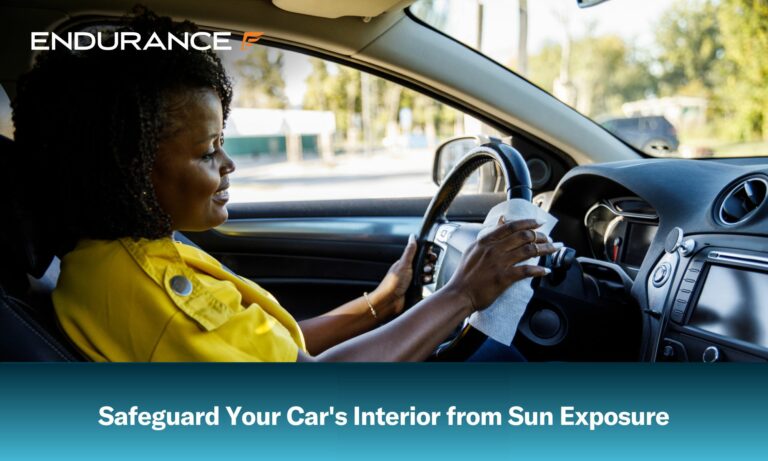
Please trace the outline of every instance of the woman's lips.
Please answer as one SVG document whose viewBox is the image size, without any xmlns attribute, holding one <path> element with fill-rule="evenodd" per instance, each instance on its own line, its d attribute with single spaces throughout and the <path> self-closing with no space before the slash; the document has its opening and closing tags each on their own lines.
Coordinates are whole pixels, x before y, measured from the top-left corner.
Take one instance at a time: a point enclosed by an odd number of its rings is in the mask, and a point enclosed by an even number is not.
<svg viewBox="0 0 768 461">
<path fill-rule="evenodd" d="M 223 205 L 227 203 L 229 199 L 229 197 L 228 188 L 224 188 L 216 192 L 213 196 L 213 201 Z"/>
<path fill-rule="evenodd" d="M 212 198 L 214 202 L 224 205 L 228 202 L 229 198 L 229 192 L 228 194 L 229 185 L 229 181 L 228 176 L 223 176 L 220 185 L 219 189 L 215 192 Z"/>
</svg>

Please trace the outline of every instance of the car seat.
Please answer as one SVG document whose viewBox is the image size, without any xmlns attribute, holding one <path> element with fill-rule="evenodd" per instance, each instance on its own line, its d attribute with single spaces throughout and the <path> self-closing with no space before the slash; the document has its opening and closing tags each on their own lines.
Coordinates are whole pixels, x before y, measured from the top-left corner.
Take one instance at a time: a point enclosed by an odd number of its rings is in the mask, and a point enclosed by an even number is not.
<svg viewBox="0 0 768 461">
<path fill-rule="evenodd" d="M 41 218 L 33 216 L 14 200 L 8 200 L 3 211 L 4 220 L 0 229 L 0 361 L 82 361 L 86 360 L 69 341 L 62 331 L 56 319 L 51 298 L 60 273 L 60 261 L 56 254 L 62 254 L 72 247 L 48 226 L 41 224 Z M 9 167 L 11 156 L 20 154 L 15 153 L 16 145 L 12 140 L 0 135 L 0 190 L 5 197 L 11 197 L 14 188 L 18 188 L 14 176 L 19 174 Z M 175 232 L 173 238 L 186 244 L 197 247 L 195 243 L 181 233 Z"/>
<path fill-rule="evenodd" d="M 15 200 L 6 200 L 3 212 L 3 223 L 0 229 L 0 361 L 76 361 L 84 360 L 63 334 L 57 324 L 51 300 L 51 293 L 55 287 L 59 271 L 59 261 L 55 254 L 57 246 L 53 240 L 46 238 L 46 227 L 38 224 Z M 8 166 L 16 150 L 15 142 L 0 135 L 0 189 L 5 197 L 10 197 L 16 182 L 13 175 L 19 175 Z"/>
</svg>

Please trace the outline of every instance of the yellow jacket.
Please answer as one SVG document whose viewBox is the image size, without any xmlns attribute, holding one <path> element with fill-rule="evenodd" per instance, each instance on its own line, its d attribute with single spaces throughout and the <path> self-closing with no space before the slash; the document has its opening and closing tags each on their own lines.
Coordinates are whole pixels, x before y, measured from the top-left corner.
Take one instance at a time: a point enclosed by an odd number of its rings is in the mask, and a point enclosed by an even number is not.
<svg viewBox="0 0 768 461">
<path fill-rule="evenodd" d="M 117 240 L 83 240 L 62 259 L 62 272 L 53 295 L 53 301 L 60 324 L 73 342 L 86 356 L 95 361 L 296 361 L 299 347 L 305 351 L 305 343 L 298 324 L 273 296 L 253 282 L 235 275 L 224 269 L 219 262 L 203 251 L 168 238 L 154 240 L 125 238 Z"/>
</svg>

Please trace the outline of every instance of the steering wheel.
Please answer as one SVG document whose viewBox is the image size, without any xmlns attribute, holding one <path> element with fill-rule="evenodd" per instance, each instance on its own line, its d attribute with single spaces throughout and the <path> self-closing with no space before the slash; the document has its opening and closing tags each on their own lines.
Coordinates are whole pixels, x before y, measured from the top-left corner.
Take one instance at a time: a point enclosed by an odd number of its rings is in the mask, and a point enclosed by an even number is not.
<svg viewBox="0 0 768 461">
<path fill-rule="evenodd" d="M 506 185 L 506 199 L 518 198 L 531 201 L 532 193 L 530 174 L 524 158 L 516 149 L 497 140 L 492 141 L 471 149 L 447 175 L 426 210 L 417 239 L 418 247 L 413 263 L 413 276 L 411 284 L 406 294 L 406 306 L 411 306 L 422 300 L 425 287 L 430 291 L 435 291 L 447 283 L 457 268 L 465 250 L 476 238 L 482 226 L 477 224 L 450 222 L 446 216 L 446 212 L 458 194 L 467 178 L 477 169 L 488 162 L 496 162 L 499 166 Z M 473 352 L 487 337 L 469 326 L 468 317 L 455 334 L 438 347 L 434 355 L 447 358 L 462 338 L 472 338 L 470 348 Z M 425 268 L 429 263 L 434 264 L 434 273 L 425 273 Z"/>
</svg>

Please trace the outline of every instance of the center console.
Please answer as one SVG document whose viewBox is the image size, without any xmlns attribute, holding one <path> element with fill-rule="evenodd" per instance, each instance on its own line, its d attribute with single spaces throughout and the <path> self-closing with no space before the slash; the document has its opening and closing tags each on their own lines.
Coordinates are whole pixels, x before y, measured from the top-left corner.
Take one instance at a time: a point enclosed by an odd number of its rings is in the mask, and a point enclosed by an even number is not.
<svg viewBox="0 0 768 461">
<path fill-rule="evenodd" d="M 718 361 L 768 361 L 768 238 L 727 235 L 686 236 L 689 248 L 665 254 L 650 273 L 648 281 L 649 310 L 660 319 L 662 327 L 658 334 L 655 355 L 657 361 L 713 362 Z"/>
</svg>

